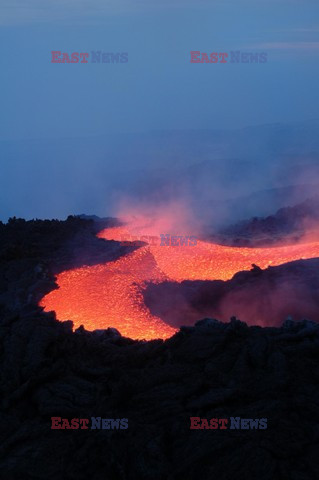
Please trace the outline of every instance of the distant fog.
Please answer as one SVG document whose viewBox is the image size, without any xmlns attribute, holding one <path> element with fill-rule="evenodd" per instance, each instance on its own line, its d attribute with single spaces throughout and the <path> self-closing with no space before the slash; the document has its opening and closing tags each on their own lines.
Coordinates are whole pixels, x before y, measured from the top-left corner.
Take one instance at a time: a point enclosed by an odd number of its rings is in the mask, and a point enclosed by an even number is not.
<svg viewBox="0 0 319 480">
<path fill-rule="evenodd" d="M 119 212 L 119 205 L 127 204 L 132 207 L 165 205 L 171 202 L 182 202 L 195 218 L 215 227 L 252 216 L 271 214 L 280 207 L 294 204 L 305 199 L 317 191 L 319 172 L 319 120 L 297 124 L 260 126 L 231 131 L 169 131 L 114 135 L 102 137 L 4 141 L 0 142 L 1 160 L 0 195 L 0 217 L 3 222 L 12 216 L 27 218 L 64 218 L 71 214 L 95 214 L 101 216 L 116 216 Z"/>
</svg>

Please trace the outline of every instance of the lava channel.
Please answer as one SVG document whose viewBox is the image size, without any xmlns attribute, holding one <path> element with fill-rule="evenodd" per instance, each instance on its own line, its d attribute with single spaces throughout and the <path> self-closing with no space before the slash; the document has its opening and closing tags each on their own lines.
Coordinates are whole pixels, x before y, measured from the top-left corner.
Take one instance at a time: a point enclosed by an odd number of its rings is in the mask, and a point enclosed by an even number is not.
<svg viewBox="0 0 319 480">
<path fill-rule="evenodd" d="M 229 280 L 237 271 L 250 270 L 253 262 L 263 269 L 271 265 L 276 266 L 295 260 L 319 257 L 319 242 L 277 247 L 261 248 L 248 248 L 224 246 L 201 241 L 194 246 L 156 246 L 148 244 L 112 262 L 65 271 L 57 276 L 58 289 L 52 291 L 42 298 L 40 305 L 47 311 L 55 310 L 58 320 L 73 320 L 75 329 L 83 324 L 87 330 L 103 329 L 113 327 L 119 330 L 122 335 L 135 339 L 149 340 L 159 338 L 166 339 L 173 335 L 177 330 L 164 322 L 161 318 L 152 315 L 144 304 L 142 292 L 148 282 L 160 283 L 166 280 L 180 282 L 184 280 Z M 125 227 L 116 227 L 102 230 L 97 237 L 109 240 L 120 240 L 129 233 Z"/>
</svg>

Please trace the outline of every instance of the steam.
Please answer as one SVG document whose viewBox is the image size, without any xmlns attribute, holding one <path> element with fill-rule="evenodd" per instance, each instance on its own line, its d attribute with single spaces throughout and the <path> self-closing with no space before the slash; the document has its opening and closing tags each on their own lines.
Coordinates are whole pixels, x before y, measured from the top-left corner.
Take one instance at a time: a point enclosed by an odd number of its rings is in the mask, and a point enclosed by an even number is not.
<svg viewBox="0 0 319 480">
<path fill-rule="evenodd" d="M 130 232 L 134 235 L 152 235 L 159 236 L 163 234 L 178 235 L 197 236 L 201 230 L 202 226 L 200 220 L 195 217 L 189 199 L 179 199 L 157 203 L 148 203 L 124 197 L 119 202 L 119 207 L 115 214 L 130 226 Z"/>
<path fill-rule="evenodd" d="M 304 124 L 283 126 L 269 125 L 230 131 L 150 132 L 142 134 L 118 135 L 78 139 L 38 140 L 0 143 L 2 158 L 0 217 L 5 221 L 11 216 L 29 218 L 65 218 L 71 214 L 94 214 L 104 217 L 108 216 L 125 215 L 128 211 L 137 215 L 140 208 L 147 216 L 157 219 L 161 216 L 167 218 L 170 212 L 176 212 L 176 230 L 200 230 L 207 227 L 213 231 L 235 222 L 255 216 L 265 216 L 273 214 L 278 208 L 295 205 L 310 197 L 317 191 L 319 175 L 319 123 L 315 121 Z M 163 225 L 166 230 L 174 228 L 174 224 Z"/>
</svg>

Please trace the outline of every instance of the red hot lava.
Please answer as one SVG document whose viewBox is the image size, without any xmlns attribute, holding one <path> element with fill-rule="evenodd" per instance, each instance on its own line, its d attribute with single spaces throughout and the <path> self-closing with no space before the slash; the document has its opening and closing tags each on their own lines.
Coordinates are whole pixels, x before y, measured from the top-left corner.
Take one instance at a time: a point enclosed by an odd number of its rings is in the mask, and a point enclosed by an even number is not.
<svg viewBox="0 0 319 480">
<path fill-rule="evenodd" d="M 176 330 L 157 317 L 152 315 L 144 304 L 142 292 L 146 282 L 158 283 L 167 280 L 179 282 L 186 280 L 229 280 L 237 271 L 250 270 L 252 262 L 264 269 L 271 265 L 275 266 L 299 259 L 319 257 L 319 242 L 268 248 L 244 248 L 224 246 L 198 241 L 196 246 L 160 246 L 146 245 L 114 261 L 99 265 L 79 268 L 63 272 L 57 276 L 58 289 L 47 294 L 39 303 L 47 311 L 54 310 L 60 320 L 73 320 L 75 328 L 83 324 L 87 330 L 102 329 L 109 327 L 115 327 L 126 337 L 149 340 L 157 338 L 167 338 L 173 335 Z M 119 240 L 129 233 L 126 227 L 116 227 L 101 231 L 97 236 L 109 240 Z"/>
</svg>

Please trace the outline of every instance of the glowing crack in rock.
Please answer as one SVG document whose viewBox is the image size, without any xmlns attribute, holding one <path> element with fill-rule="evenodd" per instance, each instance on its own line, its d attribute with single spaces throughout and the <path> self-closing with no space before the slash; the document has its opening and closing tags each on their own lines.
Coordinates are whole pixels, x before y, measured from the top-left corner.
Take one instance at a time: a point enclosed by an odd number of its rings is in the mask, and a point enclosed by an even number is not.
<svg viewBox="0 0 319 480">
<path fill-rule="evenodd" d="M 102 329 L 115 326 L 124 336 L 136 339 L 170 338 L 176 330 L 151 313 L 144 304 L 142 292 L 146 282 L 160 283 L 165 280 L 180 282 L 184 280 L 229 280 L 237 271 L 250 270 L 253 262 L 263 269 L 271 265 L 275 266 L 299 259 L 319 257 L 319 242 L 315 242 L 288 246 L 261 248 L 247 248 L 223 246 L 202 241 L 198 241 L 196 246 L 155 246 L 148 244 L 112 262 L 65 271 L 57 276 L 58 289 L 52 291 L 41 300 L 40 304 L 47 311 L 55 310 L 58 320 L 73 320 L 75 328 L 83 324 L 87 330 Z M 102 230 L 97 237 L 109 240 L 121 240 L 128 231 L 124 226 Z"/>
</svg>

